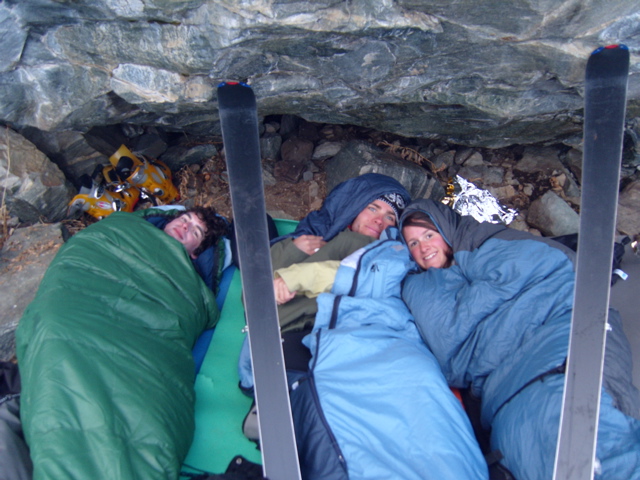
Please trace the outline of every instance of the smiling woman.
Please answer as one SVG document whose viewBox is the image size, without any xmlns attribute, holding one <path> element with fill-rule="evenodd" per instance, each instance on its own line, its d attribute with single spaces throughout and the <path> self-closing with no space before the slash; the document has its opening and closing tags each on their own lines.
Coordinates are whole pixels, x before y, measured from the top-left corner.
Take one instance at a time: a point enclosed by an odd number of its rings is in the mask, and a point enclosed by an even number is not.
<svg viewBox="0 0 640 480">
<path fill-rule="evenodd" d="M 450 246 L 445 240 L 431 220 L 424 212 L 416 211 L 406 217 L 403 223 L 402 232 L 411 254 L 414 259 L 423 270 L 431 268 L 448 268 L 453 263 L 453 252 Z"/>
<path fill-rule="evenodd" d="M 423 199 L 408 206 L 400 220 L 401 229 L 414 258 L 423 270 L 407 276 L 402 286 L 402 296 L 413 316 L 422 338 L 436 357 L 449 386 L 465 389 L 480 402 L 480 422 L 490 433 L 490 451 L 501 452 L 500 465 L 519 479 L 544 480 L 552 477 L 561 410 L 575 278 L 574 253 L 554 240 L 511 229 L 502 224 L 480 223 L 470 216 L 462 216 L 443 204 Z M 640 424 L 636 418 L 638 414 L 638 390 L 633 386 L 627 365 L 631 364 L 629 349 L 614 345 L 628 345 L 618 314 L 613 310 L 609 312 L 610 329 L 607 333 L 607 350 L 596 454 L 602 469 L 602 480 L 640 478 Z M 437 268 L 446 252 L 446 245 L 456 258 L 449 268 Z M 429 221 L 419 220 L 418 212 L 426 216 Z"/>
</svg>

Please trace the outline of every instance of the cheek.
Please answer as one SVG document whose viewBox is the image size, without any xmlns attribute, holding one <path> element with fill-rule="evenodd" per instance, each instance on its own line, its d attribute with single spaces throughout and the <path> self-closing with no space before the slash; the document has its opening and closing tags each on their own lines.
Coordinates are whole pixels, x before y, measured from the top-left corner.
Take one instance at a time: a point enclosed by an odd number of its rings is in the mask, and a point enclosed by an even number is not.
<svg viewBox="0 0 640 480">
<path fill-rule="evenodd" d="M 199 245 L 201 241 L 196 237 L 192 235 L 190 238 L 190 243 L 195 246 Z"/>
<path fill-rule="evenodd" d="M 164 232 L 170 236 L 176 239 L 177 235 L 174 228 L 173 228 L 169 225 L 168 225 L 164 228 Z"/>
<path fill-rule="evenodd" d="M 374 217 L 374 216 L 369 214 L 369 212 L 365 212 L 365 213 L 360 215 L 356 220 L 357 221 L 359 225 L 366 225 L 372 222 Z"/>
<path fill-rule="evenodd" d="M 451 249 L 449 245 L 443 240 L 445 239 L 440 239 L 440 247 L 443 252 L 447 254 L 449 254 L 451 253 Z"/>
</svg>

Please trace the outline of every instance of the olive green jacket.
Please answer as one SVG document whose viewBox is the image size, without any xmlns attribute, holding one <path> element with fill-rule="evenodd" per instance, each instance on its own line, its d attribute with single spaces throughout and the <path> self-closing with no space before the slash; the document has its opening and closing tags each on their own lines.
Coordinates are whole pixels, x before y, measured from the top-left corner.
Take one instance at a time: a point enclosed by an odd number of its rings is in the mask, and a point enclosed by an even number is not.
<svg viewBox="0 0 640 480">
<path fill-rule="evenodd" d="M 308 255 L 296 247 L 291 237 L 274 244 L 271 248 L 272 263 L 274 271 L 289 267 L 295 264 L 322 262 L 329 260 L 340 261 L 352 253 L 374 241 L 376 239 L 348 230 L 344 230 L 336 236 L 313 255 Z M 292 300 L 278 307 L 279 320 L 282 331 L 302 330 L 312 326 L 317 312 L 316 298 L 307 296 L 301 293 Z M 298 285 L 304 284 L 307 280 L 303 279 L 298 281 Z"/>
</svg>

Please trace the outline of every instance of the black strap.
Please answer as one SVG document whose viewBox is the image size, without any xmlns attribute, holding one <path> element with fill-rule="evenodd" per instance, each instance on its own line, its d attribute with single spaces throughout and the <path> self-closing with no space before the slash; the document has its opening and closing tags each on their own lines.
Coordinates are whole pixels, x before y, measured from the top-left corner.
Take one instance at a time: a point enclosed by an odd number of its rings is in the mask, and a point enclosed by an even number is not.
<svg viewBox="0 0 640 480">
<path fill-rule="evenodd" d="M 21 380 L 18 365 L 15 363 L 7 361 L 2 361 L 0 364 L 0 397 L 18 394 L 21 392 Z"/>
<path fill-rule="evenodd" d="M 187 472 L 181 472 L 179 477 L 191 480 L 266 480 L 262 473 L 262 465 L 250 461 L 239 454 L 231 460 L 224 474 L 215 474 L 208 472 L 201 471 L 197 473 Z"/>
</svg>

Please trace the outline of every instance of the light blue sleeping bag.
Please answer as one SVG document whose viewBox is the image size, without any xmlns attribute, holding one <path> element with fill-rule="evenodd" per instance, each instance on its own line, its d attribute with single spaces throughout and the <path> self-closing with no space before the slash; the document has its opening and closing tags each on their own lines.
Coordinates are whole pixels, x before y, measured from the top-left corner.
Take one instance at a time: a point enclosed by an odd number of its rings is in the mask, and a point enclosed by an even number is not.
<svg viewBox="0 0 640 480">
<path fill-rule="evenodd" d="M 303 339 L 313 354 L 310 371 L 322 414 L 341 452 L 350 479 L 457 480 L 488 479 L 488 470 L 469 421 L 460 403 L 449 388 L 436 359 L 423 342 L 409 311 L 401 299 L 401 283 L 412 265 L 407 248 L 397 240 L 381 240 L 357 252 L 341 263 L 332 292 L 318 296 L 319 308 L 313 332 Z"/>
</svg>

